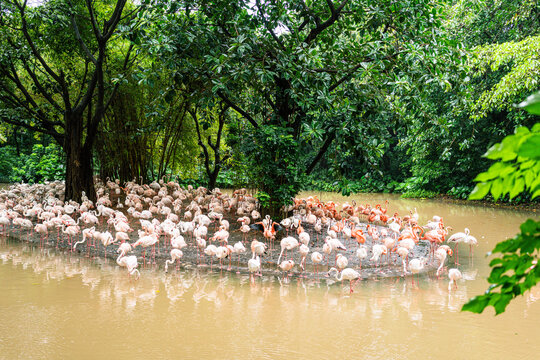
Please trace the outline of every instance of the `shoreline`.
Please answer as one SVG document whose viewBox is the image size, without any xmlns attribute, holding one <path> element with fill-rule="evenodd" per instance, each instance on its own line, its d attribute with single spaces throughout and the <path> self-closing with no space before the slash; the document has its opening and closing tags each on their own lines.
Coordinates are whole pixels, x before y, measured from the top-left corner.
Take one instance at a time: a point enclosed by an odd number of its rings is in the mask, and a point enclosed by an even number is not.
<svg viewBox="0 0 540 360">
<path fill-rule="evenodd" d="M 299 264 L 300 259 L 296 248 L 283 256 L 284 260 L 291 259 L 296 263 L 288 275 L 277 267 L 277 260 L 280 253 L 279 240 L 274 240 L 272 248 L 269 244 L 267 253 L 261 257 L 261 269 L 263 276 L 283 277 L 305 279 L 325 279 L 337 282 L 335 278 L 325 276 L 331 267 L 334 267 L 334 253 L 330 257 L 328 266 L 324 260 L 318 267 L 318 274 L 309 254 L 305 261 L 305 271 L 301 271 Z M 240 256 L 240 266 L 237 265 L 239 260 L 238 254 L 232 254 L 230 270 L 228 257 L 224 260 L 221 271 L 219 262 L 215 259 L 210 259 L 201 250 L 197 256 L 197 248 L 188 234 L 185 238 L 189 246 L 182 249 L 183 255 L 179 261 L 180 269 L 192 270 L 199 269 L 207 271 L 219 271 L 244 274 L 250 274 L 246 264 L 252 256 L 249 246 L 250 240 L 245 242 L 246 252 Z M 398 278 L 412 276 L 410 272 L 403 274 L 403 266 L 401 260 L 397 254 L 393 253 L 391 262 L 384 258 L 378 267 L 367 259 L 362 262 L 363 267 L 359 268 L 359 261 L 355 254 L 357 247 L 353 241 L 346 242 L 347 250 L 339 252 L 345 255 L 349 262 L 348 267 L 360 272 L 360 280 L 375 280 L 381 278 Z M 137 255 L 139 268 L 156 267 L 160 271 L 164 271 L 165 260 L 170 259 L 170 246 L 162 236 L 159 244 L 156 248 L 155 263 L 150 264 L 151 248 L 146 250 L 146 266 L 144 265 L 142 249 L 136 248 L 126 255 Z M 36 233 L 32 233 L 27 242 L 24 231 L 11 227 L 8 235 L 2 234 L 1 237 L 22 243 L 27 243 L 39 248 L 40 244 L 40 238 Z M 103 258 L 104 254 L 104 248 L 101 243 L 96 243 L 96 248 L 81 243 L 72 253 L 79 256 Z M 421 240 L 415 248 L 409 259 L 421 257 L 429 258 L 429 241 Z M 118 243 L 107 246 L 106 253 L 106 258 L 114 260 L 118 259 Z M 418 275 L 423 275 L 435 272 L 439 265 L 432 259 Z M 44 248 L 56 249 L 56 232 L 51 232 L 45 242 Z M 322 252 L 322 240 L 313 239 L 310 243 L 310 254 L 314 251 Z M 67 239 L 60 239 L 58 249 L 67 252 L 71 251 Z M 231 245 L 243 239 L 231 230 Z M 249 239 L 255 238 L 260 241 L 264 241 L 260 232 L 256 234 L 250 233 Z M 451 266 L 453 258 L 449 257 L 447 261 L 447 266 Z M 367 240 L 366 244 L 367 248 L 373 240 Z M 171 264 L 169 268 L 174 269 L 176 264 Z M 130 243 L 134 243 L 134 239 L 130 239 Z M 99 231 L 106 231 L 104 227 Z M 79 234 L 78 239 L 83 236 Z"/>
</svg>

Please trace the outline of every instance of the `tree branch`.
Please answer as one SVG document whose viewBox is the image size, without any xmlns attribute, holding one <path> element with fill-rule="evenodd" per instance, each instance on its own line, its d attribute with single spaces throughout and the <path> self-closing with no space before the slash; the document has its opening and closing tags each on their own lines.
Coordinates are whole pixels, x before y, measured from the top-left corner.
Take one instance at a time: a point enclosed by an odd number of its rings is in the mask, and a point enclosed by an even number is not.
<svg viewBox="0 0 540 360">
<path fill-rule="evenodd" d="M 23 127 L 30 130 L 42 133 L 47 134 L 51 136 L 60 144 L 62 143 L 64 138 L 64 134 L 61 134 L 53 130 L 49 130 L 36 127 L 26 123 L 13 120 L 6 117 L 0 117 L 0 121 L 2 121 L 12 125 L 17 126 Z"/>
<path fill-rule="evenodd" d="M 235 104 L 220 90 L 218 92 L 218 96 L 228 105 L 239 113 L 247 120 L 251 123 L 254 128 L 258 128 L 259 126 L 257 122 L 245 111 Z"/>
<path fill-rule="evenodd" d="M 266 19 L 262 7 L 261 9 L 260 0 L 256 0 L 256 4 L 258 9 L 261 14 L 261 16 L 266 28 L 271 35 L 272 37 L 281 48 L 281 49 L 285 51 L 286 49 L 282 41 L 279 39 L 275 33 L 270 27 Z"/>
<path fill-rule="evenodd" d="M 208 176 L 210 177 L 211 175 L 209 160 L 209 154 L 207 148 L 204 144 L 202 140 L 200 129 L 197 117 L 196 111 L 189 109 L 188 111 L 193 119 L 195 123 L 198 137 L 198 143 L 199 145 L 203 150 L 204 155 L 205 159 L 205 168 Z"/>
<path fill-rule="evenodd" d="M 317 24 L 315 28 L 312 28 L 310 32 L 305 39 L 304 43 L 310 44 L 318 35 L 337 21 L 340 15 L 342 10 L 349 0 L 343 0 L 340 4 L 336 10 L 331 0 L 327 0 L 331 14 L 329 18 L 325 22 Z"/>
<path fill-rule="evenodd" d="M 21 16 L 22 27 L 21 29 L 24 36 L 34 55 L 42 65 L 47 72 L 51 76 L 62 86 L 63 82 L 59 75 L 54 72 L 48 65 L 43 58 L 37 49 L 28 32 L 27 24 L 25 16 L 26 0 L 25 0 L 22 6 L 16 0 L 15 3 L 19 9 Z"/>
<path fill-rule="evenodd" d="M 103 30 L 105 34 L 104 35 L 104 40 L 107 41 L 113 34 L 121 18 L 121 16 L 122 12 L 127 0 L 117 0 L 117 2 L 114 10 L 109 20 L 105 21 Z"/>
<path fill-rule="evenodd" d="M 97 61 L 84 42 L 80 34 L 78 26 L 75 19 L 75 15 L 73 11 L 71 14 L 71 20 L 72 26 L 75 32 L 76 37 L 87 57 L 92 63 L 96 64 Z M 70 4 L 72 7 L 71 3 Z"/>
<path fill-rule="evenodd" d="M 93 9 L 92 5 L 91 0 L 86 0 L 86 5 L 89 11 L 90 18 L 95 37 L 99 40 L 102 39 L 102 35 L 99 29 Z"/>
<path fill-rule="evenodd" d="M 351 77 L 362 65 L 362 63 L 359 63 L 350 70 L 348 71 L 346 75 L 345 75 L 341 78 L 335 83 L 329 87 L 329 92 L 333 91 L 334 90 L 340 85 Z"/>
<path fill-rule="evenodd" d="M 367 63 L 373 62 L 376 60 L 372 58 L 366 58 L 361 62 L 348 71 L 347 72 L 346 74 L 335 83 L 329 87 L 329 92 L 330 92 L 334 90 L 340 85 L 344 82 L 348 80 L 364 63 Z M 386 57 L 387 61 L 395 58 L 400 54 L 404 52 L 403 50 L 395 53 Z"/>
<path fill-rule="evenodd" d="M 38 119 L 42 122 L 45 127 L 53 129 L 55 125 L 59 124 L 48 121 L 46 116 L 42 112 L 39 107 L 26 88 L 21 82 L 14 66 L 12 62 L 10 63 L 11 73 L 3 71 L 4 75 L 10 79 L 14 83 L 24 96 L 27 102 L 33 106 L 36 110 L 34 111 L 39 115 Z M 17 96 L 9 91 L 4 85 L 3 88 L 12 98 L 17 99 Z M 23 106 L 29 110 L 31 109 L 26 106 Z"/>
<path fill-rule="evenodd" d="M 323 145 L 319 151 L 316 156 L 308 167 L 306 171 L 306 175 L 309 175 L 314 169 L 317 164 L 322 158 L 335 138 L 337 133 L 333 132 L 327 137 L 327 138 Z"/>
<path fill-rule="evenodd" d="M 29 68 L 28 63 L 29 62 L 23 62 L 23 65 L 27 72 L 33 80 L 34 84 L 39 91 L 45 98 L 54 108 L 60 112 L 64 111 L 63 110 L 47 91 L 45 90 L 37 78 L 36 74 Z"/>
</svg>

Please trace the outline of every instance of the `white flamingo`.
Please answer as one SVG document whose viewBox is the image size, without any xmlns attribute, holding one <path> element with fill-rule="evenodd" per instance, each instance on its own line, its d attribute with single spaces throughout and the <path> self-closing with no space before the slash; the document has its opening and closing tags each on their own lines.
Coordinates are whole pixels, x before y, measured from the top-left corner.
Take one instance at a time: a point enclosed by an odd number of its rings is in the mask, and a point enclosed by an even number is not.
<svg viewBox="0 0 540 360">
<path fill-rule="evenodd" d="M 171 264 L 171 265 L 174 263 L 183 256 L 183 252 L 180 249 L 174 248 L 170 251 L 171 260 L 166 260 L 165 267 L 165 272 L 168 272 L 168 265 Z"/>
<path fill-rule="evenodd" d="M 452 284 L 454 285 L 454 289 L 457 289 L 457 280 L 461 279 L 462 278 L 462 274 L 457 268 L 453 268 L 449 270 L 448 275 L 449 279 L 450 279 L 448 287 L 448 289 L 450 292 L 452 288 Z"/>
<path fill-rule="evenodd" d="M 344 280 L 349 280 L 350 284 L 350 293 L 354 292 L 352 285 L 352 281 L 357 279 L 360 277 L 360 273 L 359 273 L 353 269 L 349 268 L 347 268 L 343 270 L 339 273 L 339 278 L 338 275 L 338 270 L 333 267 L 329 270 L 328 274 L 331 276 L 333 272 L 334 274 L 335 272 L 335 278 L 336 280 L 341 282 Z"/>
</svg>

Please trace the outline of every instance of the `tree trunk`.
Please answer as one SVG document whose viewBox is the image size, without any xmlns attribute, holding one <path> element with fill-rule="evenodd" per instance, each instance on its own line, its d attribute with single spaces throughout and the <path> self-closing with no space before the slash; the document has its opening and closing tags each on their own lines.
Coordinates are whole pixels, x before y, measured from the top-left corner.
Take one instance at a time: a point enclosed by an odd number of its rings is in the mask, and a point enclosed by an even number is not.
<svg viewBox="0 0 540 360">
<path fill-rule="evenodd" d="M 86 196 L 92 201 L 96 202 L 96 194 L 94 186 L 93 177 L 92 150 L 92 142 L 86 142 L 85 146 L 82 145 L 82 119 L 68 119 L 66 122 L 66 127 L 64 149 L 66 153 L 66 166 L 65 189 L 65 200 L 73 200 L 81 203 L 82 192 L 84 191 Z"/>
<path fill-rule="evenodd" d="M 219 165 L 215 165 L 214 170 L 211 172 L 206 171 L 209 177 L 208 186 L 208 190 L 210 191 L 216 188 L 216 184 L 218 175 L 221 167 Z"/>
</svg>

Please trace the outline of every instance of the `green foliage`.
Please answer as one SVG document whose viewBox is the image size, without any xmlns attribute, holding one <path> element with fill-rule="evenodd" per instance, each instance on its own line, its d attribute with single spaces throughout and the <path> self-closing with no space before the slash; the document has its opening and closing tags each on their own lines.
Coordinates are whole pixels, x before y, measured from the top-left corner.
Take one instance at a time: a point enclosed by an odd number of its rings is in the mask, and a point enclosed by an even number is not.
<svg viewBox="0 0 540 360">
<path fill-rule="evenodd" d="M 520 107 L 532 114 L 539 115 L 540 115 L 540 92 L 531 95 L 523 102 L 518 105 L 518 107 Z"/>
<path fill-rule="evenodd" d="M 17 157 L 15 148 L 12 146 L 5 146 L 0 148 L 0 183 L 6 183 L 10 181 L 10 177 L 13 173 L 13 169 L 19 161 Z"/>
<path fill-rule="evenodd" d="M 365 175 L 358 180 L 348 180 L 347 178 L 343 178 L 339 181 L 323 180 L 314 176 L 310 176 L 304 185 L 303 190 L 310 190 L 334 192 L 340 192 L 345 196 L 357 193 L 367 193 L 380 192 L 385 193 L 398 191 L 401 184 L 392 180 L 389 176 L 381 177 L 374 177 Z"/>
<path fill-rule="evenodd" d="M 528 290 L 540 280 L 540 269 L 537 265 L 540 248 L 540 221 L 529 219 L 520 226 L 521 233 L 512 239 L 498 243 L 492 252 L 501 256 L 490 261 L 492 270 L 488 280 L 491 284 L 484 295 L 476 296 L 462 307 L 462 311 L 468 311 L 480 313 L 488 306 L 493 306 L 497 315 L 504 312 L 508 304 L 512 299 Z M 500 143 L 496 144 L 487 151 L 486 157 L 497 161 L 485 172 L 478 175 L 476 181 L 480 182 L 470 195 L 470 199 L 481 199 L 490 192 L 496 200 L 502 195 L 507 194 L 512 198 L 525 191 L 532 193 L 532 198 L 537 197 L 540 193 L 540 123 L 536 123 L 530 132 L 527 128 L 518 128 L 515 134 L 508 136 Z M 540 102 L 540 97 L 534 96 L 529 98 L 519 106 L 535 109 Z"/>
<path fill-rule="evenodd" d="M 493 251 L 494 254 L 501 254 L 501 256 L 492 260 L 490 263 L 492 270 L 488 280 L 491 284 L 485 294 L 474 297 L 462 307 L 462 311 L 470 311 L 476 313 L 482 313 L 487 306 L 493 306 L 497 315 L 504 312 L 507 306 L 512 299 L 524 293 L 540 281 L 540 266 L 537 266 L 538 258 L 540 247 L 540 221 L 536 221 L 529 219 L 520 226 L 521 232 L 512 239 L 501 242 L 497 244 Z"/>
<path fill-rule="evenodd" d="M 277 126 L 265 125 L 259 127 L 257 132 L 252 130 L 237 134 L 234 130 L 229 139 L 246 155 L 249 176 L 253 184 L 258 188 L 261 193 L 269 196 L 266 202 L 267 209 L 278 209 L 281 205 L 290 203 L 302 185 L 302 176 L 297 165 L 298 157 L 297 153 L 298 149 L 296 142 L 288 130 Z"/>
<path fill-rule="evenodd" d="M 516 128 L 516 133 L 507 137 L 500 143 L 496 144 L 489 149 L 485 156 L 490 159 L 499 161 L 493 164 L 487 171 L 480 174 L 474 179 L 480 183 L 478 183 L 471 194 L 470 199 L 475 200 L 484 198 L 489 192 L 495 200 L 509 193 L 510 200 L 524 191 L 532 193 L 532 199 L 540 195 L 540 122 L 533 126 L 531 131 L 524 127 Z"/>
<path fill-rule="evenodd" d="M 261 206 L 261 207 L 266 208 L 270 207 L 271 201 L 271 196 L 267 193 L 263 191 L 258 191 L 255 196 Z"/>
<path fill-rule="evenodd" d="M 473 55 L 470 66 L 475 70 L 474 77 L 483 77 L 489 72 L 496 72 L 504 69 L 504 74 L 493 87 L 484 91 L 473 105 L 472 114 L 472 119 L 477 119 L 485 116 L 490 112 L 505 110 L 510 111 L 517 99 L 521 99 L 527 94 L 538 89 L 540 85 L 539 81 L 540 77 L 540 36 L 531 36 L 519 42 L 508 42 L 501 44 L 492 44 L 474 49 Z"/>
<path fill-rule="evenodd" d="M 33 183 L 38 182 L 58 180 L 63 179 L 65 174 L 65 170 L 64 161 L 61 148 L 52 142 L 51 144 L 45 147 L 41 144 L 35 144 L 32 149 L 32 153 L 28 155 L 24 155 L 18 160 L 17 165 L 13 167 L 13 171 L 10 177 L 10 181 L 15 182 L 19 182 L 21 181 Z"/>
</svg>

